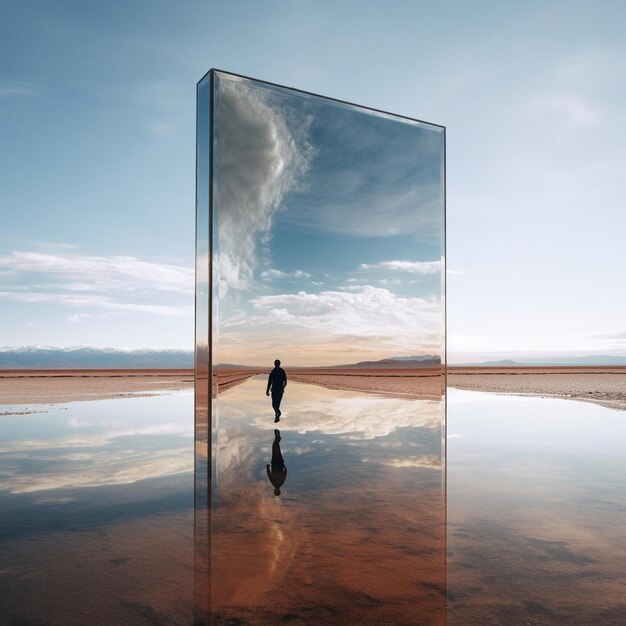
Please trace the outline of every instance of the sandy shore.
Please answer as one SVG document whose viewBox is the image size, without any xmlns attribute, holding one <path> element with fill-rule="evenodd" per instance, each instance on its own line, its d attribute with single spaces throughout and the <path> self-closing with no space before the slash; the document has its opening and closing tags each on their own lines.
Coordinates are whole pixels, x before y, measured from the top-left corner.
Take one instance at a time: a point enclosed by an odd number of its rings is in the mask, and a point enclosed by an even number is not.
<svg viewBox="0 0 626 626">
<path fill-rule="evenodd" d="M 489 368 L 467 367 L 448 367 L 447 386 L 455 388 L 488 392 L 495 392 L 509 394 L 564 398 L 591 402 L 615 409 L 626 410 L 626 367 L 501 367 Z"/>
</svg>

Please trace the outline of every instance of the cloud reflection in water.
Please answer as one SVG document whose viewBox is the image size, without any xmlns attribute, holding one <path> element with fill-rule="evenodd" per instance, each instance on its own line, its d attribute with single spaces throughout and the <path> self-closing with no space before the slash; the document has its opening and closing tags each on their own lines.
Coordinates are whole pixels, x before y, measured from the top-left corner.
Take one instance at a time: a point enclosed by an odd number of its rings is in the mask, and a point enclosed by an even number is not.
<svg viewBox="0 0 626 626">
<path fill-rule="evenodd" d="M 0 448 L 0 491 L 18 494 L 69 488 L 136 483 L 142 480 L 174 475 L 193 471 L 192 443 L 192 392 L 182 392 L 159 397 L 159 402 L 146 398 L 131 398 L 106 401 L 71 403 L 62 407 L 54 406 L 45 414 L 27 420 L 21 415 L 5 416 L 3 428 L 5 444 Z M 188 411 L 180 410 L 186 399 Z"/>
<path fill-rule="evenodd" d="M 217 478 L 212 517 L 212 600 L 216 619 L 269 620 L 286 615 L 320 622 L 340 618 L 350 623 L 381 620 L 391 623 L 416 623 L 426 616 L 433 624 L 443 617 L 444 601 L 445 536 L 441 454 L 442 403 L 386 397 L 290 382 L 285 393 L 281 422 L 275 425 L 269 400 L 264 396 L 265 381 L 257 378 L 231 390 L 218 399 L 219 416 Z M 282 455 L 289 472 L 277 498 L 265 468 L 271 460 L 275 426 L 280 426 Z"/>
</svg>

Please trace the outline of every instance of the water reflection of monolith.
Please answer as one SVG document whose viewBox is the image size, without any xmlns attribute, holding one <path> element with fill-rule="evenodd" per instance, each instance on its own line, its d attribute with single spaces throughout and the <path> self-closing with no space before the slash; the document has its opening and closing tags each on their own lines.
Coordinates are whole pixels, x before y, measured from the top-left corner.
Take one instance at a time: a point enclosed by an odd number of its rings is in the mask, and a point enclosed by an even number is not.
<svg viewBox="0 0 626 626">
<path fill-rule="evenodd" d="M 271 622 L 287 618 L 317 623 L 443 623 L 445 616 L 445 244 L 444 127 L 218 71 L 212 70 L 198 84 L 197 163 L 196 419 L 196 604 L 198 618 L 216 622 Z M 265 366 L 277 353 L 289 368 L 289 403 L 280 419 L 281 432 L 289 441 L 290 482 L 285 491 L 286 470 L 277 430 L 269 447 L 275 416 L 269 416 L 265 384 L 270 370 Z"/>
</svg>

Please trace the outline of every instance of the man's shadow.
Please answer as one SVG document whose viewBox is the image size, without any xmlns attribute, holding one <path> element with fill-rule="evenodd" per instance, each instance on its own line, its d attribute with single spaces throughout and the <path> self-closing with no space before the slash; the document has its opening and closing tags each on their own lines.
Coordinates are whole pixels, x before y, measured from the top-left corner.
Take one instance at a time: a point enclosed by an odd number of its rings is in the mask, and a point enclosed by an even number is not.
<svg viewBox="0 0 626 626">
<path fill-rule="evenodd" d="M 272 446 L 272 454 L 271 463 L 267 465 L 266 469 L 268 477 L 274 488 L 274 495 L 278 497 L 281 493 L 280 488 L 285 482 L 287 475 L 287 471 L 281 451 L 280 444 L 281 438 L 279 429 L 275 429 L 274 432 L 275 437 Z"/>
</svg>

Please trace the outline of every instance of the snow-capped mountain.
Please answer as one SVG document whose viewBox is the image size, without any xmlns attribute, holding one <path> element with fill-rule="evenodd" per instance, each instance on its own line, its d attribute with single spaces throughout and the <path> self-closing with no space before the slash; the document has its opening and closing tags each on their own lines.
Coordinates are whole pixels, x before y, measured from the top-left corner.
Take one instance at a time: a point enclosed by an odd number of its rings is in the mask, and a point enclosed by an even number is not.
<svg viewBox="0 0 626 626">
<path fill-rule="evenodd" d="M 19 347 L 0 347 L 0 369 L 101 369 L 118 368 L 122 369 L 193 368 L 193 350 L 120 349 L 116 348 L 98 348 L 87 346 L 79 346 L 64 348 L 45 346 L 23 346 Z"/>
</svg>

